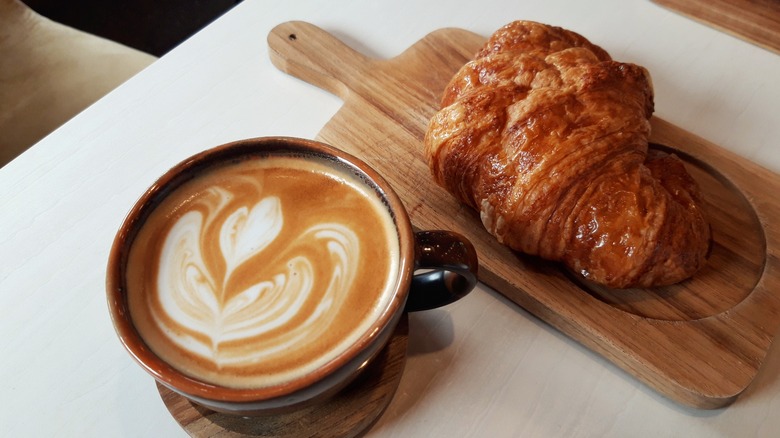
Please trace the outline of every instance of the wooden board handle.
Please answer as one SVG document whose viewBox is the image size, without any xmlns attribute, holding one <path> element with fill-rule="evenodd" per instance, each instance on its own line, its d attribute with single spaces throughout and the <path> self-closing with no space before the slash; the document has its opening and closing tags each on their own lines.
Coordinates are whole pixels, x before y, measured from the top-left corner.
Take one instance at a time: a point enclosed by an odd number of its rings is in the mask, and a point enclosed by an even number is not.
<svg viewBox="0 0 780 438">
<path fill-rule="evenodd" d="M 269 54 L 272 62 L 278 69 L 318 87 L 325 89 L 345 100 L 350 90 L 350 79 L 361 77 L 360 73 L 371 63 L 369 59 L 318 27 L 305 22 L 291 21 L 276 26 L 268 35 Z"/>
</svg>

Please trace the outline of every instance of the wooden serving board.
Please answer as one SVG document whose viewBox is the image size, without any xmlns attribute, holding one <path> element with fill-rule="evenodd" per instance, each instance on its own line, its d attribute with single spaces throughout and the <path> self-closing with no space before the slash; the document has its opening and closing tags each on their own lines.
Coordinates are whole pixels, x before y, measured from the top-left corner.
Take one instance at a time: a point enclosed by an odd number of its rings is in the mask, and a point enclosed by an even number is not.
<svg viewBox="0 0 780 438">
<path fill-rule="evenodd" d="M 451 229 L 466 235 L 475 244 L 480 260 L 480 280 L 556 328 L 602 355 L 669 398 L 698 408 L 716 408 L 730 403 L 752 382 L 780 325 L 780 259 L 780 231 L 771 220 L 780 217 L 776 194 L 780 192 L 779 176 L 660 119 L 654 119 L 652 140 L 667 145 L 680 155 L 702 187 L 713 227 L 713 250 L 708 265 L 695 278 L 675 286 L 651 290 L 611 291 L 582 283 L 556 264 L 514 253 L 500 244 L 484 230 L 476 213 L 458 202 L 433 182 L 423 156 L 422 141 L 429 119 L 437 109 L 440 95 L 454 73 L 477 51 L 486 38 L 464 30 L 451 28 L 434 31 L 395 58 L 387 60 L 372 59 L 358 53 L 318 27 L 302 22 L 288 22 L 275 27 L 268 36 L 271 60 L 280 70 L 339 95 L 345 104 L 320 132 L 318 139 L 360 157 L 382 173 L 403 199 L 415 227 L 422 229 Z"/>
<path fill-rule="evenodd" d="M 710 26 L 728 33 L 780 54 L 780 1 L 776 0 L 653 0 L 657 3 Z"/>
</svg>

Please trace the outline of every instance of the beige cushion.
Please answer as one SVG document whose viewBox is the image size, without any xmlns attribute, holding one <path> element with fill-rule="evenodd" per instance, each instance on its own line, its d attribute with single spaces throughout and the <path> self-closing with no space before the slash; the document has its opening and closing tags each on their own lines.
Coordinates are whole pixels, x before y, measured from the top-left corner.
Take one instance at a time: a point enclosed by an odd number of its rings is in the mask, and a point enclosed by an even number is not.
<svg viewBox="0 0 780 438">
<path fill-rule="evenodd" d="M 57 23 L 39 15 L 17 0 L 0 0 L 0 167 L 88 106 L 154 61 L 155 57 L 125 46 Z"/>
</svg>

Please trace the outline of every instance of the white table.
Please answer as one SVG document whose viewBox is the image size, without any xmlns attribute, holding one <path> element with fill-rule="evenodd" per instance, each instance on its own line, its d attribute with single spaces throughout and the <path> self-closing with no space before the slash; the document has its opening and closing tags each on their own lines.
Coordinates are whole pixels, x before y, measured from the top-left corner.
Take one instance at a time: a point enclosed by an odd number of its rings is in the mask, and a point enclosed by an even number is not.
<svg viewBox="0 0 780 438">
<path fill-rule="evenodd" d="M 645 0 L 564 1 L 485 0 L 279 1 L 247 0 L 0 170 L 0 436 L 185 436 L 159 398 L 154 382 L 123 350 L 109 321 L 104 290 L 105 265 L 114 234 L 131 204 L 163 171 L 193 153 L 231 140 L 264 135 L 286 135 L 313 138 L 340 106 L 339 99 L 278 71 L 269 61 L 265 37 L 277 23 L 302 19 L 327 30 L 367 55 L 393 57 L 434 29 L 455 25 L 486 36 L 511 19 L 530 19 L 566 27 L 581 33 L 610 52 L 616 59 L 645 65 L 655 78 L 656 115 L 780 173 L 780 56 L 680 16 Z M 482 285 L 474 293 L 452 306 L 411 316 L 409 359 L 399 388 L 388 410 L 368 434 L 377 437 L 628 436 L 778 436 L 780 430 L 780 347 L 775 347 L 752 386 L 730 407 L 712 411 L 690 409 L 665 399 L 607 361 L 574 342 Z"/>
</svg>

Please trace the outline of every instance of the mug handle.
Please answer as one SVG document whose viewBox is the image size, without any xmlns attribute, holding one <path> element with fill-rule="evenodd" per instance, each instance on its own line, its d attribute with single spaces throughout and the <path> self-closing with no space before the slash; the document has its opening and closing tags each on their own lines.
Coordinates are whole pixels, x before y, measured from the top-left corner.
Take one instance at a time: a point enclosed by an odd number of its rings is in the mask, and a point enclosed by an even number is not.
<svg viewBox="0 0 780 438">
<path fill-rule="evenodd" d="M 406 312 L 412 312 L 432 309 L 449 304 L 463 297 L 473 290 L 477 283 L 478 261 L 476 252 L 472 244 L 463 236 L 455 232 L 438 230 L 415 232 L 415 271 L 426 269 L 425 273 L 414 274 L 406 305 Z"/>
</svg>

